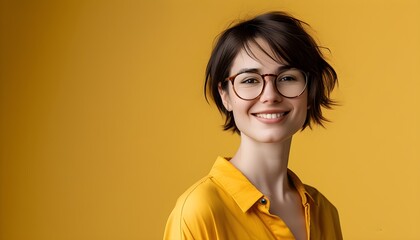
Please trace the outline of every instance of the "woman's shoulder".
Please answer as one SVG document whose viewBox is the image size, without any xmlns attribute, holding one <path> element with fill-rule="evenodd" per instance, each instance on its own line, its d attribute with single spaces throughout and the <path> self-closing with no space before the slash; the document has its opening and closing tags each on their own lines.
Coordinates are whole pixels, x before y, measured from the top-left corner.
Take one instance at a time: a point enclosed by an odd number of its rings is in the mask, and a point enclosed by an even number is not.
<svg viewBox="0 0 420 240">
<path fill-rule="evenodd" d="M 311 186 L 304 184 L 305 188 L 307 192 L 311 197 L 314 203 L 312 209 L 313 213 L 315 213 L 318 217 L 330 219 L 334 221 L 334 222 L 338 222 L 339 216 L 337 208 L 334 205 L 327 197 L 315 188 Z"/>
<path fill-rule="evenodd" d="M 192 240 L 193 238 L 204 239 L 214 239 L 208 236 L 214 236 L 216 232 L 214 224 L 217 222 L 216 220 L 221 213 L 224 212 L 223 205 L 223 198 L 220 196 L 222 191 L 220 188 L 211 176 L 206 176 L 187 189 L 178 199 L 170 215 L 166 226 L 164 239 L 184 239 L 179 236 L 189 236 Z"/>
<path fill-rule="evenodd" d="M 184 218 L 196 217 L 198 215 L 214 214 L 211 212 L 216 211 L 221 207 L 223 207 L 223 191 L 220 187 L 211 176 L 206 176 L 198 181 L 190 187 L 178 198 L 175 206 L 174 211 L 179 211 L 181 216 Z"/>
</svg>

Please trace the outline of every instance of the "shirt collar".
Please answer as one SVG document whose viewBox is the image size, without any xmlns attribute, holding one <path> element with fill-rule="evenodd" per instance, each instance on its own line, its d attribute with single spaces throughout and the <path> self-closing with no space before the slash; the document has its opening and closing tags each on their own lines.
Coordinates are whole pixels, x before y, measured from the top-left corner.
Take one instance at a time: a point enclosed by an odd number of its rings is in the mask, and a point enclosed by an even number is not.
<svg viewBox="0 0 420 240">
<path fill-rule="evenodd" d="M 209 174 L 216 179 L 215 180 L 223 186 L 223 187 L 232 197 L 244 213 L 251 208 L 263 195 L 244 175 L 225 158 L 222 157 L 218 157 Z"/>
<path fill-rule="evenodd" d="M 240 208 L 244 212 L 248 211 L 257 201 L 263 197 L 263 195 L 244 175 L 225 158 L 219 156 L 213 166 L 211 170 L 209 175 L 213 177 L 216 181 L 222 185 L 225 190 L 229 193 Z M 314 203 L 312 196 L 309 194 L 300 180 L 291 170 L 288 170 L 288 175 L 291 180 L 298 191 L 301 197 L 303 205 L 306 205 L 308 201 L 308 197 Z"/>
</svg>

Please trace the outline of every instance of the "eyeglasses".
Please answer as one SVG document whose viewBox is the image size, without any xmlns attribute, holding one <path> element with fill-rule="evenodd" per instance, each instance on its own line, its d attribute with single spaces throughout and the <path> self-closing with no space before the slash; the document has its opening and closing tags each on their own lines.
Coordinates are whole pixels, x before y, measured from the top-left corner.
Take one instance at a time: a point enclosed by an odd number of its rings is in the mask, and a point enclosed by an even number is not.
<svg viewBox="0 0 420 240">
<path fill-rule="evenodd" d="M 244 100 L 253 100 L 259 97 L 263 92 L 265 88 L 266 84 L 265 77 L 269 76 L 272 77 L 274 86 L 276 86 L 277 92 L 281 95 L 287 98 L 294 98 L 299 96 L 305 91 L 307 84 L 307 74 L 299 69 L 294 68 L 290 68 L 278 74 L 261 74 L 254 72 L 241 72 L 233 76 L 226 78 L 227 81 L 231 81 L 233 86 L 233 90 L 238 97 Z"/>
</svg>

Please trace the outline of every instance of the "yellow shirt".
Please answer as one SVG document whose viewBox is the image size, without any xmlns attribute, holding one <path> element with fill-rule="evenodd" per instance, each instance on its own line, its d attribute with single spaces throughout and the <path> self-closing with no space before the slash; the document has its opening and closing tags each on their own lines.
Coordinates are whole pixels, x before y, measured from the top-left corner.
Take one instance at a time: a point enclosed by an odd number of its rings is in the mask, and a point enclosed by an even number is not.
<svg viewBox="0 0 420 240">
<path fill-rule="evenodd" d="M 272 239 L 294 239 L 292 232 L 278 216 L 269 213 L 270 201 L 238 170 L 225 158 L 218 157 L 210 173 L 187 190 L 184 194 L 180 196 L 168 220 L 165 231 L 164 238 L 173 240 L 184 239 L 205 239 L 240 240 L 255 239 L 259 240 Z M 295 174 L 289 170 L 288 175 L 300 195 L 305 213 L 307 232 L 310 240 L 338 240 L 342 239 L 340 224 L 337 210 L 323 195 L 314 188 L 303 184 Z"/>
</svg>

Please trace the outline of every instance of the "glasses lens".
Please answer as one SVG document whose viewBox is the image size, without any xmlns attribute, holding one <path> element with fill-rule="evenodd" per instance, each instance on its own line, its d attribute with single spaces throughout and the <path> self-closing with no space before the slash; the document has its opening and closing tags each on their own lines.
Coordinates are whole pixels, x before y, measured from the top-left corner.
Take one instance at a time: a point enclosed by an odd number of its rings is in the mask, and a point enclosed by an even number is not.
<svg viewBox="0 0 420 240">
<path fill-rule="evenodd" d="M 263 88 L 264 84 L 264 79 L 259 74 L 255 73 L 241 73 L 235 77 L 233 84 L 235 92 L 240 98 L 249 100 L 254 99 L 260 94 Z"/>
<path fill-rule="evenodd" d="M 290 69 L 284 72 L 283 72 L 279 75 L 278 76 L 276 80 L 276 85 L 278 90 L 283 96 L 288 97 L 296 97 L 300 95 L 305 90 L 306 86 L 306 77 L 305 73 L 300 70 L 296 69 Z"/>
</svg>

